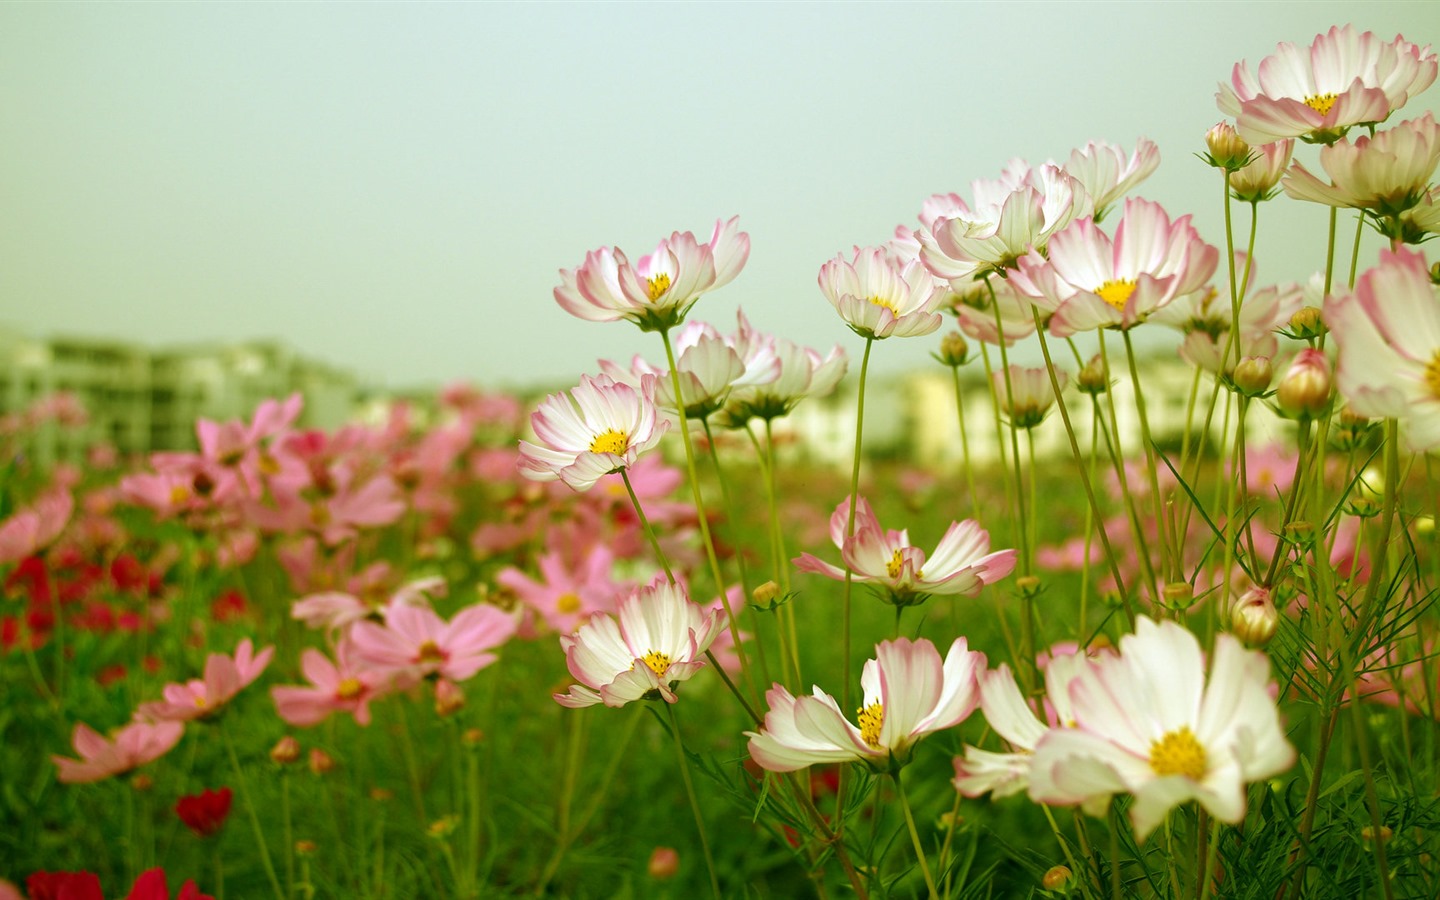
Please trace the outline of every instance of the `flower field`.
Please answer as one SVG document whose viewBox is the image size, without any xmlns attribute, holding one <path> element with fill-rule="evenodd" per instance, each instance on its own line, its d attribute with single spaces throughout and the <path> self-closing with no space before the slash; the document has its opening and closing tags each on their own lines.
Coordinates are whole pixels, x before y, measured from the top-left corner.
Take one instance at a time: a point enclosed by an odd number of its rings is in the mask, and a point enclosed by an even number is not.
<svg viewBox="0 0 1440 900">
<path fill-rule="evenodd" d="M 39 466 L 27 449 L 42 428 L 73 428 L 85 413 L 62 395 L 0 420 L 0 899 L 649 897 L 1433 898 L 1440 895 L 1440 675 L 1436 519 L 1440 496 L 1440 271 L 1424 244 L 1440 230 L 1440 129 L 1402 108 L 1437 78 L 1433 49 L 1343 26 L 1234 71 L 1215 97 L 1224 120 L 1166 160 L 1214 180 L 1227 231 L 1202 237 L 1190 216 L 1141 197 L 1161 148 L 1089 142 L 1058 163 L 1013 162 L 963 195 L 934 194 L 887 245 L 845 251 L 819 267 L 816 307 L 854 332 L 850 346 L 811 348 L 738 319 L 733 330 L 705 321 L 705 296 L 743 277 L 752 242 L 737 216 L 664 238 L 646 254 L 604 245 L 560 273 L 553 300 L 595 327 L 594 355 L 605 356 L 605 333 L 634 326 L 654 338 L 651 358 L 602 364 L 538 403 L 457 384 L 436 397 L 434 416 L 397 404 L 380 423 L 308 429 L 302 395 L 269 399 L 244 420 L 196 422 L 194 448 L 123 460 L 97 445 L 85 465 Z M 871 354 L 907 354 L 953 381 L 954 462 L 935 467 L 866 452 Z M 1309 283 L 1265 283 L 1254 247 L 1270 204 L 1300 204 L 1330 225 Z M 816 462 L 791 414 L 837 397 L 853 413 L 854 459 L 841 470 Z M 1181 425 L 1151 428 L 1160 400 L 1135 335 L 1169 335 L 1189 379 Z M 1036 434 L 1063 434 L 1064 454 L 1036 456 Z M 1360 242 L 1376 231 L 1388 245 L 1367 259 Z"/>
</svg>

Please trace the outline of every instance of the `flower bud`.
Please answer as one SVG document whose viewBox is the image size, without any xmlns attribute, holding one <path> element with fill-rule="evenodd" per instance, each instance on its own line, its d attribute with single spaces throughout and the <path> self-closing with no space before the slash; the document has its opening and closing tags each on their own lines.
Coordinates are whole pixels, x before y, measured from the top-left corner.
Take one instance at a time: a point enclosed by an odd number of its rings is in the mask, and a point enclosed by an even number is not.
<svg viewBox="0 0 1440 900">
<path fill-rule="evenodd" d="M 153 777 L 145 773 L 136 773 L 130 780 L 131 788 L 137 792 L 143 793 L 150 791 L 154 785 Z"/>
<path fill-rule="evenodd" d="M 672 878 L 679 872 L 679 854 L 673 847 L 657 846 L 653 851 L 648 861 L 647 870 L 649 875 L 652 879 L 661 880 Z"/>
<path fill-rule="evenodd" d="M 1068 882 L 1072 875 L 1071 869 L 1063 865 L 1056 865 L 1045 872 L 1042 878 L 1042 887 L 1049 892 L 1060 889 Z"/>
<path fill-rule="evenodd" d="M 288 765 L 297 761 L 301 753 L 301 748 L 297 739 L 289 734 L 279 740 L 270 751 L 270 759 L 278 765 Z"/>
<path fill-rule="evenodd" d="M 1388 826 L 1381 825 L 1379 831 L 1379 837 L 1381 843 L 1387 842 L 1393 835 L 1393 830 Z M 1360 834 L 1363 840 L 1368 841 L 1374 840 L 1376 833 L 1372 826 L 1367 826 L 1362 827 Z"/>
<path fill-rule="evenodd" d="M 780 589 L 777 583 L 772 580 L 764 583 L 756 587 L 752 592 L 752 598 L 758 604 L 767 605 L 779 595 Z"/>
<path fill-rule="evenodd" d="M 1237 391 L 1246 396 L 1253 397 L 1262 395 L 1268 391 L 1274 375 L 1272 361 L 1266 357 L 1243 357 L 1237 363 L 1232 374 L 1232 381 Z"/>
<path fill-rule="evenodd" d="M 309 756 L 309 768 L 314 775 L 325 775 L 335 768 L 335 759 L 320 748 L 311 748 Z"/>
<path fill-rule="evenodd" d="M 1031 575 L 1017 577 L 1015 584 L 1017 590 L 1020 596 L 1027 598 L 1032 598 L 1036 596 L 1041 592 L 1042 586 L 1041 581 L 1037 576 Z"/>
<path fill-rule="evenodd" d="M 1256 587 L 1247 591 L 1236 600 L 1230 612 L 1230 630 L 1247 645 L 1253 647 L 1263 647 L 1274 637 L 1278 624 L 1278 613 L 1267 589 Z"/>
<path fill-rule="evenodd" d="M 459 686 L 449 679 L 441 678 L 434 683 L 436 714 L 443 718 L 450 716 L 464 708 L 466 701 L 465 695 Z"/>
<path fill-rule="evenodd" d="M 459 815 L 450 814 L 442 817 L 429 824 L 426 829 L 427 836 L 439 840 L 446 840 L 456 831 L 460 823 Z"/>
<path fill-rule="evenodd" d="M 370 798 L 377 802 L 386 802 L 394 798 L 394 793 L 389 789 L 377 786 L 370 789 L 369 794 Z"/>
<path fill-rule="evenodd" d="M 310 856 L 314 854 L 318 851 L 318 845 L 314 841 L 306 839 L 300 839 L 294 842 L 294 850 L 297 855 L 302 856 Z"/>
<path fill-rule="evenodd" d="M 1206 134 L 1205 138 L 1210 164 L 1230 172 L 1237 170 L 1244 166 L 1249 158 L 1251 151 L 1250 146 L 1241 138 L 1231 124 L 1222 121 L 1211 128 Z"/>
<path fill-rule="evenodd" d="M 969 349 L 968 344 L 963 335 L 957 330 L 945 334 L 942 339 L 939 353 L 935 356 L 942 364 L 952 367 L 957 367 L 963 365 L 967 362 Z"/>
<path fill-rule="evenodd" d="M 1234 197 L 1242 202 L 1257 203 L 1274 197 L 1276 187 L 1290 164 L 1294 143 L 1292 138 L 1252 147 L 1249 162 L 1228 174 L 1228 182 Z"/>
<path fill-rule="evenodd" d="M 1108 370 L 1101 355 L 1095 354 L 1079 372 L 1076 380 L 1078 389 L 1086 394 L 1096 395 L 1106 392 L 1110 385 Z"/>
<path fill-rule="evenodd" d="M 1314 418 L 1324 413 L 1329 407 L 1332 397 L 1332 381 L 1330 363 L 1322 351 L 1311 348 L 1298 353 L 1280 382 L 1276 392 L 1276 399 L 1282 411 L 1290 417 L 1304 419 Z"/>
<path fill-rule="evenodd" d="M 1183 610 L 1187 609 L 1192 605 L 1194 594 L 1194 587 L 1186 582 L 1173 582 L 1165 585 L 1161 592 L 1165 605 L 1172 609 Z"/>
<path fill-rule="evenodd" d="M 484 740 L 484 732 L 478 728 L 468 728 L 462 733 L 461 738 L 466 747 L 473 748 L 479 746 Z"/>
<path fill-rule="evenodd" d="M 1314 339 L 1324 335 L 1328 330 L 1324 324 L 1320 310 L 1315 307 L 1306 306 L 1296 311 L 1289 320 L 1288 327 L 1289 332 L 1294 338 L 1305 340 Z"/>
</svg>

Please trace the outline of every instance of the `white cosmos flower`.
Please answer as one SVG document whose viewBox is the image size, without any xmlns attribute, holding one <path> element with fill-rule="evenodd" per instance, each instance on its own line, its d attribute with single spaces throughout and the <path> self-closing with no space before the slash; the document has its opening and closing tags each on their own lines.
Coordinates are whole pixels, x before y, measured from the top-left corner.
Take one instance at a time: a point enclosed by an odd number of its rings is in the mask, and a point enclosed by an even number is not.
<svg viewBox="0 0 1440 900">
<path fill-rule="evenodd" d="M 707 610 L 689 601 L 684 588 L 660 577 L 619 602 L 617 616 L 604 615 L 592 618 L 573 634 L 560 637 L 570 673 L 577 681 L 567 694 L 554 694 L 555 700 L 564 706 L 576 708 L 603 703 L 614 708 L 653 694 L 671 703 L 676 702 L 675 685 L 692 676 L 707 664 L 703 656 L 721 629 L 723 612 L 717 609 Z"/>
<path fill-rule="evenodd" d="M 640 454 L 654 447 L 668 428 L 667 422 L 657 422 L 654 402 L 655 378 L 648 375 L 642 377 L 638 388 L 616 382 L 604 375 L 597 377 L 582 376 L 581 383 L 568 396 L 563 393 L 548 396 L 532 416 L 532 426 L 541 445 L 521 440 L 519 467 L 525 476 L 538 481 L 562 480 L 574 490 L 587 490 L 602 476 L 632 466 Z"/>
</svg>

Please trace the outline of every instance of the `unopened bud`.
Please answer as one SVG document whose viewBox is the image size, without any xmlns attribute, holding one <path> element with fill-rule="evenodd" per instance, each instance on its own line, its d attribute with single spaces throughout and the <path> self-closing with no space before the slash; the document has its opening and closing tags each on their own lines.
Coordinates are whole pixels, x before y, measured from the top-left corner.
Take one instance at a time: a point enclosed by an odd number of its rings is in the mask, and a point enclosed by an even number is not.
<svg viewBox="0 0 1440 900">
<path fill-rule="evenodd" d="M 1276 399 L 1282 411 L 1293 418 L 1311 419 L 1321 415 L 1328 409 L 1332 398 L 1332 381 L 1330 363 L 1322 351 L 1311 348 L 1300 351 L 1281 380 L 1276 392 Z"/>
<path fill-rule="evenodd" d="M 136 773 L 130 780 L 131 789 L 142 793 L 150 791 L 154 786 L 154 782 L 152 777 L 145 773 Z"/>
<path fill-rule="evenodd" d="M 957 367 L 963 365 L 967 362 L 969 349 L 967 341 L 959 331 L 951 331 L 943 336 L 937 358 L 942 364 L 952 367 Z"/>
<path fill-rule="evenodd" d="M 679 872 L 679 854 L 673 847 L 657 846 L 652 852 L 647 865 L 647 872 L 652 879 L 661 880 L 672 878 Z"/>
<path fill-rule="evenodd" d="M 381 787 L 372 787 L 369 792 L 370 798 L 377 802 L 386 802 L 394 798 L 394 792 L 388 789 Z"/>
<path fill-rule="evenodd" d="M 314 841 L 306 839 L 301 839 L 294 842 L 294 850 L 297 855 L 304 856 L 310 856 L 317 852 L 318 846 Z"/>
<path fill-rule="evenodd" d="M 335 759 L 320 748 L 311 748 L 309 755 L 309 768 L 314 775 L 325 775 L 335 768 Z"/>
<path fill-rule="evenodd" d="M 1267 589 L 1256 587 L 1247 591 L 1236 600 L 1230 612 L 1230 630 L 1247 645 L 1253 647 L 1263 647 L 1275 636 L 1279 615 Z"/>
<path fill-rule="evenodd" d="M 435 682 L 435 710 L 437 715 L 443 718 L 452 715 L 465 707 L 466 701 L 465 695 L 459 686 L 449 679 L 441 678 Z"/>
<path fill-rule="evenodd" d="M 1165 585 L 1161 592 L 1165 605 L 1172 609 L 1182 610 L 1187 609 L 1192 605 L 1194 590 L 1193 586 L 1186 582 L 1173 582 Z"/>
<path fill-rule="evenodd" d="M 297 761 L 301 753 L 301 748 L 297 738 L 286 734 L 272 748 L 269 755 L 272 761 L 278 765 L 288 765 Z"/>
<path fill-rule="evenodd" d="M 1031 575 L 1027 575 L 1017 578 L 1015 584 L 1018 591 L 1021 596 L 1027 598 L 1032 598 L 1038 595 L 1041 591 L 1041 581 L 1037 576 Z"/>
<path fill-rule="evenodd" d="M 1374 840 L 1376 833 L 1372 826 L 1363 826 L 1360 833 L 1363 840 L 1368 841 Z M 1383 843 L 1389 840 L 1393 835 L 1393 831 L 1390 827 L 1381 825 L 1379 831 L 1379 839 Z"/>
<path fill-rule="evenodd" d="M 460 822 L 459 816 L 451 814 L 442 817 L 427 826 L 426 832 L 429 837 L 439 840 L 447 840 L 456 830 Z"/>
<path fill-rule="evenodd" d="M 1254 397 L 1262 395 L 1268 391 L 1274 376 L 1272 361 L 1266 357 L 1242 357 L 1236 365 L 1232 374 L 1232 381 L 1237 391 L 1246 396 Z"/>
<path fill-rule="evenodd" d="M 1079 372 L 1076 380 L 1078 389 L 1085 393 L 1095 395 L 1106 392 L 1110 385 L 1109 374 L 1103 358 L 1097 353 L 1089 361 Z"/>
<path fill-rule="evenodd" d="M 1072 871 L 1064 865 L 1056 865 L 1045 872 L 1042 878 L 1042 887 L 1046 890 L 1052 891 L 1060 889 L 1072 878 Z"/>
<path fill-rule="evenodd" d="M 1289 331 L 1292 336 L 1298 339 L 1310 339 L 1317 338 L 1325 334 L 1328 330 L 1323 322 L 1320 309 L 1306 306 L 1300 309 L 1294 313 L 1289 321 Z"/>
<path fill-rule="evenodd" d="M 1206 133 L 1205 139 L 1210 164 L 1228 172 L 1237 170 L 1245 165 L 1251 153 L 1251 148 L 1238 134 L 1233 126 L 1226 122 L 1219 122 Z"/>
<path fill-rule="evenodd" d="M 938 823 L 941 828 L 948 831 L 958 827 L 964 822 L 964 817 L 947 810 L 938 816 Z"/>
<path fill-rule="evenodd" d="M 468 747 L 475 747 L 481 744 L 484 740 L 484 732 L 478 728 L 468 728 L 462 734 L 461 738 L 464 744 Z"/>
<path fill-rule="evenodd" d="M 762 605 L 767 605 L 779 595 L 780 589 L 778 584 L 772 580 L 764 583 L 756 587 L 752 592 L 752 597 L 755 602 Z"/>
</svg>

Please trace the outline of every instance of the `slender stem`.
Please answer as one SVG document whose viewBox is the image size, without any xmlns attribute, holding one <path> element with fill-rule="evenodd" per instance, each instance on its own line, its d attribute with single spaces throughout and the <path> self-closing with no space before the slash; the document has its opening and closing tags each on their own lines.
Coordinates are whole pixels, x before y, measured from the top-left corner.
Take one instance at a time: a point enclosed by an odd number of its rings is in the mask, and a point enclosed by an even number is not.
<svg viewBox="0 0 1440 900">
<path fill-rule="evenodd" d="M 1289 551 L 1285 536 L 1285 528 L 1295 520 L 1304 481 L 1307 459 L 1306 455 L 1309 444 L 1310 424 L 1308 420 L 1301 423 L 1299 432 L 1296 465 L 1289 498 L 1285 508 L 1275 552 L 1262 585 L 1268 587 L 1272 584 L 1281 559 Z"/>
<path fill-rule="evenodd" d="M 956 401 L 956 405 L 964 473 L 967 487 L 970 497 L 973 516 L 977 521 L 980 517 L 979 500 L 976 488 L 972 463 L 970 456 L 962 387 L 958 366 L 952 366 L 952 372 Z"/>
<path fill-rule="evenodd" d="M 855 439 L 853 454 L 845 544 L 849 543 L 854 536 L 863 445 L 862 444 L 866 387 L 869 360 L 874 341 L 874 336 L 867 336 L 859 375 Z M 842 708 L 848 709 L 850 705 L 850 687 L 852 664 L 851 615 L 853 579 L 853 572 L 846 562 L 846 576 L 843 589 L 842 632 L 842 651 L 844 655 L 844 678 L 842 690 Z"/>
<path fill-rule="evenodd" d="M 1109 828 L 1110 876 L 1112 900 L 1124 900 L 1121 888 L 1119 834 L 1120 822 L 1116 801 L 1112 800 L 1109 809 Z"/>
<path fill-rule="evenodd" d="M 666 703 L 665 705 L 675 743 L 678 763 L 684 784 L 694 817 L 703 854 L 706 864 L 713 896 L 718 900 L 722 897 L 714 863 L 707 836 L 702 813 L 694 788 L 689 766 L 679 728 L 677 715 L 672 704 Z"/>
<path fill-rule="evenodd" d="M 259 820 L 249 787 L 240 764 L 227 726 L 220 724 L 219 730 L 250 821 L 263 866 L 277 900 L 286 900 L 286 896 L 281 886 L 269 853 L 262 825 Z"/>
<path fill-rule="evenodd" d="M 895 783 L 908 829 L 931 900 L 939 900 L 939 894 L 928 864 L 924 847 L 920 839 L 908 799 L 905 792 L 899 772 L 895 772 L 891 774 Z"/>
<path fill-rule="evenodd" d="M 293 827 L 291 806 L 289 768 L 281 768 L 279 775 L 281 786 L 281 805 L 283 828 L 287 897 L 293 897 L 295 892 L 295 861 Z"/>
<path fill-rule="evenodd" d="M 1212 819 L 1209 840 L 1204 861 L 1204 867 L 1199 877 L 1203 886 L 1199 891 L 1200 900 L 1209 900 L 1215 880 L 1214 875 L 1215 858 L 1217 854 L 1217 847 L 1219 840 L 1219 832 L 1221 823 L 1219 819 Z"/>
<path fill-rule="evenodd" d="M 652 549 L 670 584 L 676 583 L 668 558 L 662 549 L 628 477 L 628 471 L 622 467 L 619 472 L 641 524 L 643 532 L 651 545 Z"/>
<path fill-rule="evenodd" d="M 1121 442 L 1113 390 L 1106 392 L 1106 403 L 1109 414 L 1109 426 L 1106 432 L 1107 446 L 1119 484 L 1136 545 L 1136 549 L 1147 587 L 1157 608 L 1161 605 L 1160 587 L 1155 572 L 1146 535 L 1138 513 L 1124 465 L 1124 451 Z M 1110 369 L 1104 331 L 1101 330 L 1098 341 L 1102 362 L 1106 371 Z"/>
<path fill-rule="evenodd" d="M 1121 330 L 1133 387 L 1135 402 L 1141 428 L 1141 439 L 1149 478 L 1153 511 L 1157 531 L 1160 535 L 1162 562 L 1168 562 L 1171 567 L 1165 576 L 1171 580 L 1180 580 L 1178 548 L 1171 548 L 1165 538 L 1165 530 L 1163 526 L 1162 498 L 1159 486 L 1155 449 L 1135 353 L 1129 330 Z"/>
<path fill-rule="evenodd" d="M 702 539 L 721 604 L 724 610 L 736 655 L 740 663 L 742 677 L 749 696 L 754 696 L 755 686 L 750 672 L 748 658 L 728 596 L 725 579 L 717 555 L 697 474 L 694 449 L 683 407 L 683 394 L 676 359 L 668 329 L 661 329 L 660 333 L 666 352 L 676 404 L 678 409 L 679 427 L 686 456 L 687 471 Z"/>
<path fill-rule="evenodd" d="M 1331 293 L 1332 287 L 1333 266 L 1334 262 L 1338 211 L 1338 207 L 1331 207 L 1329 211 L 1329 226 L 1327 232 L 1327 246 L 1324 276 L 1324 296 L 1328 297 Z"/>
</svg>

